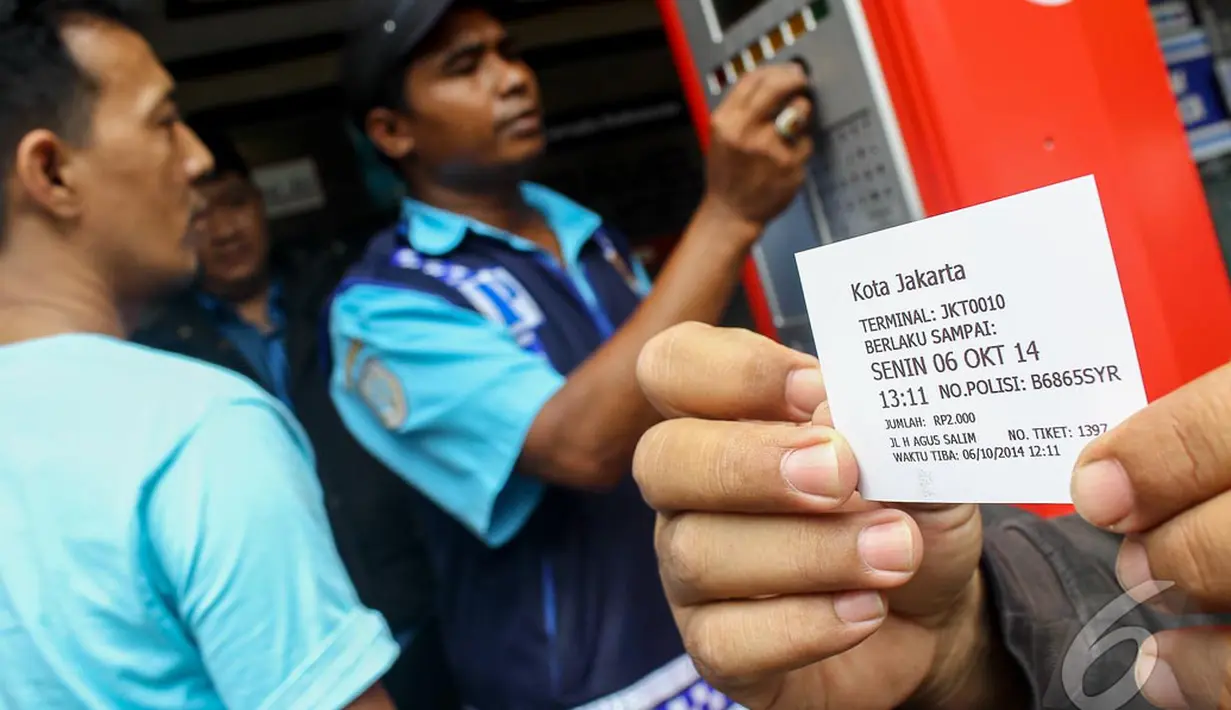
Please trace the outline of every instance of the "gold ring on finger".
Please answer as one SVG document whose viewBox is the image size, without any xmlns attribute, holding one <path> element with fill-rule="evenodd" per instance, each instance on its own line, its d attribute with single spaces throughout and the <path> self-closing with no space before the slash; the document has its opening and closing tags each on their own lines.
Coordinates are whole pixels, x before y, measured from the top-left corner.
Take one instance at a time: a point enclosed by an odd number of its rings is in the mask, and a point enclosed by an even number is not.
<svg viewBox="0 0 1231 710">
<path fill-rule="evenodd" d="M 805 123 L 803 112 L 795 106 L 788 106 L 777 115 L 774 121 L 775 132 L 786 141 L 791 142 L 799 138 Z"/>
</svg>

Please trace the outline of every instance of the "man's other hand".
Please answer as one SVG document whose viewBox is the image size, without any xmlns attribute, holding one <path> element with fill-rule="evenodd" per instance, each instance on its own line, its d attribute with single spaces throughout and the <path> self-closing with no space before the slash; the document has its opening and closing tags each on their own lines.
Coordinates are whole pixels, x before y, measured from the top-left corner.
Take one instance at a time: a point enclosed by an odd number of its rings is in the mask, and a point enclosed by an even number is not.
<svg viewBox="0 0 1231 710">
<path fill-rule="evenodd" d="M 813 142 L 809 131 L 805 129 L 792 141 L 780 135 L 775 127 L 775 118 L 789 106 L 796 112 L 798 124 L 811 125 L 812 105 L 806 96 L 807 78 L 801 66 L 793 62 L 783 64 L 763 67 L 743 76 L 711 116 L 711 140 L 707 160 L 707 203 L 729 212 L 730 216 L 755 226 L 755 233 L 785 209 L 803 184 L 806 170 L 805 163 L 813 150 Z"/>
<path fill-rule="evenodd" d="M 1231 612 L 1231 365 L 1226 365 L 1157 401 L 1089 445 L 1080 458 L 1073 479 L 1073 496 L 1078 512 L 1092 524 L 1127 535 L 1117 562 L 1117 575 L 1123 587 L 1141 601 L 1172 612 Z M 1195 628 L 1160 632 L 1142 645 L 1137 664 L 1137 679 L 1149 701 L 1162 708 L 1231 708 L 1231 631 L 1217 628 Z"/>
</svg>

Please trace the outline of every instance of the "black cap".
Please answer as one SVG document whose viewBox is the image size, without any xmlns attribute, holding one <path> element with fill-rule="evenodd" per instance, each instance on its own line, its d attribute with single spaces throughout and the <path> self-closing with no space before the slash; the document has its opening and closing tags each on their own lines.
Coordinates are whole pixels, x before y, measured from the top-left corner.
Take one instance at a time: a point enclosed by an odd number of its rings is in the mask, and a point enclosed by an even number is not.
<svg viewBox="0 0 1231 710">
<path fill-rule="evenodd" d="M 342 81 L 350 104 L 356 111 L 364 111 L 377 104 L 390 72 L 397 69 L 440 21 L 454 0 L 354 0 L 354 10 L 346 46 L 343 52 Z"/>
</svg>

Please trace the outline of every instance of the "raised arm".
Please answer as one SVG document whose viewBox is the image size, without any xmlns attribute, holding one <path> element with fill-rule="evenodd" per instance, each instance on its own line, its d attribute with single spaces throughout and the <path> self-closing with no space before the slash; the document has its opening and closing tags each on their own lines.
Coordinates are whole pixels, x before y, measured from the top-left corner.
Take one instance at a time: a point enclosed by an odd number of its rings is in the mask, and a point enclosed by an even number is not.
<svg viewBox="0 0 1231 710">
<path fill-rule="evenodd" d="M 707 161 L 707 193 L 648 297 L 618 332 L 569 377 L 567 383 L 545 404 L 528 432 L 522 458 L 525 468 L 541 478 L 561 485 L 590 488 L 611 486 L 627 473 L 638 438 L 660 418 L 642 394 L 635 377 L 637 357 L 648 340 L 672 325 L 686 321 L 717 322 L 727 306 L 749 253 L 767 222 L 777 216 L 797 194 L 804 180 L 805 164 L 813 149 L 809 138 L 788 142 L 774 130 L 774 117 L 790 103 L 806 117 L 811 106 L 804 96 L 806 77 L 797 64 L 770 67 L 748 74 L 732 91 L 712 117 L 712 139 Z"/>
</svg>

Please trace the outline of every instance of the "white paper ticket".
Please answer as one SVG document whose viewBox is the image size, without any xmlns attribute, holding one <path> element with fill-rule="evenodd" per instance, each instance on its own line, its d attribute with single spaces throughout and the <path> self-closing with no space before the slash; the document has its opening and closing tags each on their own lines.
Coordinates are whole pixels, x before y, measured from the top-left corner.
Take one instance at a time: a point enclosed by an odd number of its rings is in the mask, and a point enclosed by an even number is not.
<svg viewBox="0 0 1231 710">
<path fill-rule="evenodd" d="M 1083 446 L 1147 404 L 1137 357 L 1095 181 L 1089 176 L 799 253 L 797 263 L 836 429 L 849 440 L 861 469 L 860 493 L 869 500 L 907 502 L 1068 503 L 1072 467 Z"/>
</svg>

